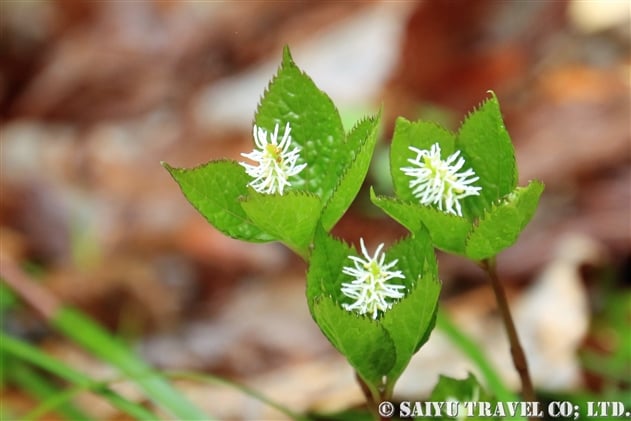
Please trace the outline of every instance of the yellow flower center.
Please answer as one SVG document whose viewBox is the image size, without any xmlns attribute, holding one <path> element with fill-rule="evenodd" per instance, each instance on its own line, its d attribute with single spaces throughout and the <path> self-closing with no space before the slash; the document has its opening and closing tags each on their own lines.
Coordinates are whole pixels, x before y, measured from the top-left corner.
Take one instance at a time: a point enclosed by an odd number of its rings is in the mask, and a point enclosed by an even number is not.
<svg viewBox="0 0 631 421">
<path fill-rule="evenodd" d="M 282 157 L 280 148 L 277 145 L 269 144 L 267 146 L 266 144 L 266 149 L 267 153 L 271 156 L 273 160 L 280 164 L 282 163 Z"/>
<path fill-rule="evenodd" d="M 371 261 L 371 262 L 364 264 L 364 268 L 368 271 L 369 271 L 371 275 L 375 278 L 376 278 L 380 277 L 382 272 L 380 267 L 379 266 L 376 261 Z"/>
<path fill-rule="evenodd" d="M 443 192 L 444 196 L 446 188 L 451 187 L 453 191 L 457 194 L 461 194 L 464 190 L 458 187 L 453 186 L 458 183 L 454 173 L 450 173 L 448 168 L 441 168 L 435 165 L 435 162 L 431 158 L 427 156 L 423 156 L 423 160 L 425 165 L 431 172 L 432 176 L 437 176 L 441 179 L 445 181 Z M 439 160 L 439 164 L 443 162 Z"/>
</svg>

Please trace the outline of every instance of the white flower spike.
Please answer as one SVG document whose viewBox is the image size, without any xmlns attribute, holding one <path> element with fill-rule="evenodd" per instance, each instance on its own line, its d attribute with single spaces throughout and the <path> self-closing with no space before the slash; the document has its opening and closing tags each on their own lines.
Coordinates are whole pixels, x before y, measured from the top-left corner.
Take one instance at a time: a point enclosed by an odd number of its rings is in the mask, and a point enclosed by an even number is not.
<svg viewBox="0 0 631 421">
<path fill-rule="evenodd" d="M 398 258 L 385 265 L 385 253 L 380 253 L 385 244 L 379 244 L 372 258 L 368 253 L 362 237 L 360 240 L 361 248 L 364 258 L 348 256 L 354 262 L 354 267 L 345 266 L 341 272 L 355 278 L 351 283 L 342 283 L 341 292 L 348 297 L 357 300 L 351 304 L 342 303 L 342 307 L 348 311 L 355 311 L 361 314 L 371 314 L 374 320 L 378 317 L 379 311 L 384 312 L 391 308 L 392 304 L 388 299 L 398 300 L 404 297 L 405 285 L 387 284 L 388 280 L 395 278 L 406 279 L 400 270 L 390 270 L 397 264 Z"/>
<path fill-rule="evenodd" d="M 248 185 L 254 188 L 259 193 L 273 194 L 278 193 L 282 195 L 286 186 L 290 186 L 289 178 L 298 174 L 306 167 L 306 163 L 296 165 L 299 158 L 300 147 L 296 146 L 290 150 L 292 139 L 290 135 L 291 129 L 287 122 L 282 139 L 278 141 L 279 126 L 277 123 L 268 143 L 268 132 L 263 128 L 253 125 L 253 135 L 256 147 L 252 152 L 240 154 L 258 163 L 258 165 L 251 165 L 244 162 L 239 162 L 253 179 Z"/>
<path fill-rule="evenodd" d="M 441 150 L 439 144 L 435 142 L 429 150 L 423 150 L 410 146 L 409 149 L 417 154 L 416 159 L 407 159 L 413 166 L 400 168 L 406 175 L 412 178 L 409 183 L 413 195 L 418 199 L 422 205 L 437 205 L 439 210 L 448 213 L 462 216 L 460 201 L 463 197 L 479 195 L 482 188 L 470 185 L 480 179 L 471 168 L 462 172 L 458 172 L 465 164 L 464 158 L 460 156 L 460 151 L 456 151 L 445 160 L 441 160 Z"/>
</svg>

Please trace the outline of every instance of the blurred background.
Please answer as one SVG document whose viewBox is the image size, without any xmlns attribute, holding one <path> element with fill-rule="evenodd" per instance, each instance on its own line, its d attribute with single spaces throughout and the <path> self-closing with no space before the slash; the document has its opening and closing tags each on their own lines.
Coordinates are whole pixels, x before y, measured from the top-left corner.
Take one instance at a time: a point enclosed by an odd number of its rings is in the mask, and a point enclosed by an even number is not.
<svg viewBox="0 0 631 421">
<path fill-rule="evenodd" d="M 364 402 L 351 370 L 311 321 L 304 295 L 305 263 L 278 244 L 246 244 L 224 237 L 195 212 L 159 161 L 186 168 L 224 157 L 236 159 L 251 148 L 251 126 L 258 101 L 279 65 L 283 46 L 289 44 L 296 62 L 339 107 L 347 130 L 363 115 L 384 109 L 381 141 L 363 191 L 333 232 L 354 243 L 363 235 L 371 246 L 399 238 L 406 232 L 369 203 L 367 186 L 374 185 L 378 193 L 390 194 L 387 151 L 396 116 L 434 120 L 456 130 L 462 118 L 492 90 L 496 92 L 516 149 L 522 185 L 536 177 L 547 184 L 538 212 L 516 245 L 499 255 L 499 274 L 506 284 L 537 388 L 546 395 L 589 393 L 609 400 L 629 391 L 631 380 L 631 233 L 630 4 L 626 1 L 450 1 L 292 2 L 3 0 L 0 5 L 0 111 L 1 115 L 0 248 L 3 266 L 16 265 L 62 303 L 79 308 L 133 347 L 146 361 L 162 369 L 211 373 L 246 384 L 297 411 L 337 411 Z M 482 347 L 510 387 L 519 387 L 495 307 L 493 297 L 481 271 L 469 262 L 440 254 L 444 309 Z M 14 289 L 1 284 L 2 330 L 30 342 L 71 365 L 96 376 L 108 374 L 106 365 L 53 332 Z M 440 374 L 464 377 L 474 366 L 437 330 L 398 384 L 397 398 L 425 399 Z M 221 419 L 276 419 L 280 414 L 244 394 L 225 387 L 181 381 L 178 386 L 200 406 Z M 1 395 L 12 414 L 21 414 L 37 403 L 5 375 Z M 98 419 L 120 419 L 116 410 L 86 393 L 77 400 Z"/>
</svg>

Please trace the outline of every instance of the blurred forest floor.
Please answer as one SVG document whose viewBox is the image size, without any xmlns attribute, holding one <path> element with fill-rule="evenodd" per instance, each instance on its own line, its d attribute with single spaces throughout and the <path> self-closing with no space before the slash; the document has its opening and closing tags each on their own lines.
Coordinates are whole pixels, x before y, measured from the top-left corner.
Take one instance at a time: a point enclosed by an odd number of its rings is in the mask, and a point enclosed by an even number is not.
<svg viewBox="0 0 631 421">
<path fill-rule="evenodd" d="M 626 340 L 631 321 L 614 335 L 607 326 L 594 330 L 596 317 L 606 311 L 611 295 L 628 294 L 631 283 L 631 232 L 630 5 L 626 2 L 540 2 L 484 0 L 473 2 L 227 2 L 132 1 L 100 2 L 60 0 L 43 2 L 2 1 L 0 21 L 0 108 L 1 112 L 0 255 L 19 265 L 63 302 L 80 308 L 117 334 L 132 341 L 146 360 L 161 368 L 207 372 L 242 381 L 297 410 L 343 408 L 363 402 L 351 372 L 311 321 L 304 298 L 304 263 L 278 244 L 244 244 L 218 234 L 186 201 L 159 161 L 183 167 L 225 157 L 236 159 L 251 148 L 251 124 L 257 102 L 280 62 L 282 46 L 288 43 L 297 63 L 337 103 L 348 128 L 359 115 L 383 108 L 385 121 L 374 165 L 365 184 L 388 193 L 387 147 L 396 117 L 434 119 L 455 129 L 464 115 L 493 89 L 499 98 L 516 150 L 522 184 L 535 177 L 547 184 L 538 213 L 516 245 L 498 256 L 500 276 L 509 285 L 516 318 L 532 363 L 535 382 L 542 389 L 571 390 L 582 386 L 598 391 L 604 379 L 581 366 L 577 351 L 594 350 L 605 356 Z M 517 385 L 503 333 L 481 271 L 458 258 L 439 255 L 445 305 L 464 330 L 478 339 L 510 384 Z M 418 356 L 396 390 L 402 397 L 426 396 L 439 373 L 464 376 L 469 365 L 438 331 Z M 53 334 L 28 307 L 16 305 L 2 311 L 2 328 L 85 370 L 99 373 L 103 366 Z M 334 232 L 350 241 L 392 242 L 405 232 L 370 206 L 366 189 Z M 277 416 L 255 402 L 224 388 L 182 383 L 194 400 L 221 418 Z M 8 387 L 1 394 L 16 407 L 29 407 L 29 398 Z M 103 405 L 101 418 L 116 419 L 114 411 Z"/>
</svg>

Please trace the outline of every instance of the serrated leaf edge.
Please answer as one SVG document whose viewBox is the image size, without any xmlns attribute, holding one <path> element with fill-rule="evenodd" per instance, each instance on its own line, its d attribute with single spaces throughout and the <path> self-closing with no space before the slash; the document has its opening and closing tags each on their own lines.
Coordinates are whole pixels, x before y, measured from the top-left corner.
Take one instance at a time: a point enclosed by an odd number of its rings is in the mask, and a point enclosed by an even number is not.
<svg viewBox="0 0 631 421">
<path fill-rule="evenodd" d="M 354 156 L 349 159 L 331 193 L 327 201 L 323 205 L 321 215 L 326 213 L 329 206 L 349 171 L 352 169 L 353 165 L 367 146 L 368 140 L 372 134 L 374 132 L 378 130 L 378 124 L 373 127 L 373 128 L 367 137 L 364 138 L 360 146 L 359 150 L 354 152 Z M 378 122 L 381 112 L 377 115 L 373 116 L 366 116 L 359 120 L 347 134 L 346 132 L 344 143 L 348 143 L 348 136 L 361 125 L 368 121 L 373 122 Z M 338 221 L 340 220 L 344 213 L 334 218 L 335 220 L 330 227 L 325 227 L 325 230 L 329 230 L 333 228 Z M 372 160 L 372 155 L 369 161 L 369 166 L 368 171 L 370 168 L 370 163 Z M 356 197 L 351 200 L 349 207 L 356 198 Z M 359 186 L 358 193 L 361 188 L 361 186 Z M 375 144 L 373 147 L 377 144 L 375 139 Z M 366 174 L 364 178 L 365 181 Z"/>
<path fill-rule="evenodd" d="M 406 300 L 412 291 L 416 290 L 420 279 L 424 278 L 426 270 L 430 267 L 437 268 L 437 260 L 434 252 L 432 253 L 433 257 L 431 260 L 426 256 L 424 256 L 423 269 L 423 273 L 417 275 L 410 285 L 405 296 L 398 300 L 392 302 L 393 306 L 400 302 Z M 410 234 L 396 240 L 385 248 L 382 252 L 386 254 L 393 248 L 398 246 L 404 242 L 409 241 L 414 241 L 415 234 L 410 232 Z M 358 251 L 355 246 L 328 233 L 325 233 L 329 238 L 339 242 L 353 251 L 355 255 L 359 255 Z M 343 310 L 340 301 L 336 299 L 330 294 L 323 292 L 315 296 L 314 299 L 318 297 L 327 296 Z M 380 321 L 387 313 L 382 313 L 377 319 L 373 319 L 368 315 L 361 315 L 354 312 L 348 312 L 353 314 L 360 318 L 367 318 L 376 322 Z M 432 281 L 440 283 L 437 274 Z M 430 241 L 429 247 L 433 252 L 433 248 Z"/>
<path fill-rule="evenodd" d="M 263 199 L 273 198 L 277 197 L 279 198 L 286 197 L 291 195 L 308 197 L 312 197 L 318 200 L 318 202 L 321 202 L 321 198 L 316 194 L 312 192 L 297 189 L 293 190 L 287 190 L 287 192 L 282 195 L 278 193 L 272 194 L 261 193 L 257 192 L 252 188 L 248 187 L 250 194 L 247 196 L 241 198 L 241 203 L 246 203 L 254 200 Z"/>
<path fill-rule="evenodd" d="M 545 187 L 544 183 L 538 180 L 530 180 L 526 186 L 517 186 L 510 192 L 503 196 L 499 198 L 492 204 L 491 208 L 485 208 L 483 215 L 478 218 L 474 223 L 472 228 L 467 235 L 465 242 L 465 253 L 468 246 L 469 241 L 471 237 L 475 232 L 482 221 L 488 220 L 491 214 L 501 207 L 509 204 L 508 197 L 516 192 L 516 191 L 525 189 L 533 183 L 539 184 L 543 188 Z M 523 231 L 523 230 L 527 224 L 522 224 L 520 230 L 516 239 L 514 240 L 516 241 Z"/>
<path fill-rule="evenodd" d="M 419 209 L 427 210 L 438 215 L 445 216 L 449 218 L 456 219 L 461 219 L 466 220 L 472 223 L 474 222 L 466 218 L 451 214 L 448 214 L 432 207 L 424 205 L 408 200 L 402 199 L 398 197 L 394 196 L 390 196 L 380 195 L 375 193 L 373 188 L 371 185 L 371 200 L 373 204 L 381 209 L 385 213 L 389 215 L 386 211 L 381 208 L 374 200 L 382 200 L 395 202 L 397 204 Z M 410 229 L 399 222 L 394 220 L 409 231 L 413 233 Z M 421 223 L 424 227 L 425 225 L 421 219 Z M 391 216 L 393 219 L 395 218 Z"/>
<path fill-rule="evenodd" d="M 222 229 L 217 228 L 213 222 L 200 211 L 198 207 L 194 203 L 190 201 L 188 196 L 184 191 L 174 174 L 177 173 L 181 173 L 198 170 L 215 164 L 224 164 L 228 163 L 237 165 L 241 168 L 236 160 L 229 159 L 225 159 L 212 160 L 205 163 L 202 163 L 190 168 L 174 167 L 164 161 L 161 161 L 161 165 L 166 169 L 178 186 L 186 199 L 199 213 L 205 219 L 209 222 L 211 226 L 232 238 L 239 238 L 228 234 Z M 270 237 L 272 236 L 252 221 L 249 217 L 245 218 L 241 215 L 236 214 L 231 211 L 226 209 L 225 212 L 243 221 L 243 223 L 254 227 L 262 233 Z M 259 242 L 266 242 L 275 241 L 272 239 L 263 239 L 261 240 L 248 240 L 246 241 Z M 243 200 L 242 196 L 239 200 Z"/>
<path fill-rule="evenodd" d="M 276 72 L 265 88 L 258 101 L 252 125 L 256 124 L 257 117 L 258 117 L 263 100 L 270 90 L 272 86 L 279 78 L 283 69 L 287 68 L 290 69 L 295 69 L 300 75 L 308 80 L 326 99 L 332 106 L 334 110 L 338 121 L 339 121 L 343 132 L 343 126 L 339 110 L 333 101 L 327 93 L 318 87 L 311 77 L 297 65 L 293 59 L 289 46 L 285 45 L 283 49 L 283 58 L 281 63 L 278 67 Z"/>
<path fill-rule="evenodd" d="M 455 135 L 459 134 L 464 124 L 476 113 L 486 106 L 489 102 L 493 101 L 498 102 L 497 96 L 495 94 L 491 89 L 486 93 L 491 95 L 481 101 L 472 108 L 468 110 L 463 119 L 459 122 L 458 129 Z"/>
<path fill-rule="evenodd" d="M 462 148 L 459 146 L 461 142 L 460 137 L 461 132 L 465 124 L 478 112 L 488 104 L 492 102 L 496 103 L 504 127 L 504 131 L 508 134 L 510 140 L 510 135 L 505 125 L 504 120 L 499 101 L 494 91 L 488 90 L 489 97 L 483 100 L 466 113 L 465 117 L 461 120 L 456 133 L 456 148 L 463 153 Z M 511 140 L 511 146 L 513 159 L 512 166 L 512 177 L 511 184 L 515 187 L 517 187 L 517 181 L 519 176 L 515 154 L 515 149 Z"/>
</svg>

